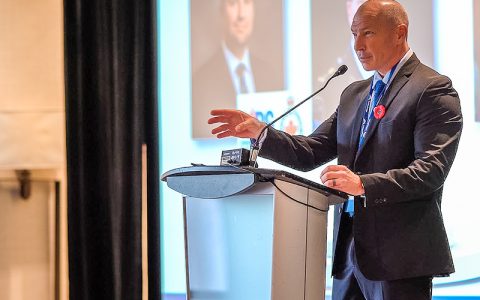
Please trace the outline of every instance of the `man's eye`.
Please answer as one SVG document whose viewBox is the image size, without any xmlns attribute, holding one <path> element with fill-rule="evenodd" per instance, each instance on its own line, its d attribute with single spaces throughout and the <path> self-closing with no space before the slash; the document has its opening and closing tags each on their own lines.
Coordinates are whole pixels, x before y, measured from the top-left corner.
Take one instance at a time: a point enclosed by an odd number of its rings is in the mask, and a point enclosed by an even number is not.
<svg viewBox="0 0 480 300">
<path fill-rule="evenodd" d="M 373 33 L 373 31 L 366 31 L 365 34 L 367 36 L 374 34 Z"/>
</svg>

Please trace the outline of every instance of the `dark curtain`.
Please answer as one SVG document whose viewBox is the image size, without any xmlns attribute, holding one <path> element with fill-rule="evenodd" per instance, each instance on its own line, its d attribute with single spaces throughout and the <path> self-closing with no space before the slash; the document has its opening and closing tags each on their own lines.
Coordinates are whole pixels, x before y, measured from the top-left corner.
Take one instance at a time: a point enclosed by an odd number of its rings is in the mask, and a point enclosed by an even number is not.
<svg viewBox="0 0 480 300">
<path fill-rule="evenodd" d="M 148 148 L 148 205 L 149 299 L 160 299 L 159 188 L 156 60 L 156 15 L 155 0 L 128 1 L 88 0 L 68 0 L 64 2 L 67 153 L 70 299 L 142 299 L 141 218 L 141 145 L 146 144 Z"/>
</svg>

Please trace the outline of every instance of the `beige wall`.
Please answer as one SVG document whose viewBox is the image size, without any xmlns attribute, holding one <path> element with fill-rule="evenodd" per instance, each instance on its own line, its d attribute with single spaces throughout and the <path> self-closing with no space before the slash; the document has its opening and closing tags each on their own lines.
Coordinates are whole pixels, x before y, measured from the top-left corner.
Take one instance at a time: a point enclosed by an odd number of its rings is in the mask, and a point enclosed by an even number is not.
<svg viewBox="0 0 480 300">
<path fill-rule="evenodd" d="M 2 66 L 0 70 L 0 109 L 5 110 L 22 109 L 26 110 L 58 110 L 64 107 L 63 70 L 63 2 L 59 0 L 1 0 L 0 5 L 0 61 Z"/>
<path fill-rule="evenodd" d="M 67 282 L 65 157 L 65 122 L 63 54 L 63 0 L 0 0 L 0 299 L 54 299 L 55 249 L 55 207 L 53 181 L 60 181 L 62 186 L 60 212 L 61 272 L 60 299 L 66 299 L 68 291 Z M 21 199 L 18 193 L 19 186 L 13 170 L 32 169 L 32 196 L 26 201 Z"/>
<path fill-rule="evenodd" d="M 34 175 L 35 179 L 31 183 L 31 196 L 27 201 L 21 198 L 18 191 L 19 186 L 14 176 L 9 176 L 3 171 L 0 175 L 0 293 L 0 299 L 10 300 L 37 299 L 54 299 L 55 289 L 55 283 L 54 279 L 55 273 L 55 196 L 53 182 L 50 178 L 51 173 L 44 179 L 38 178 L 38 174 Z"/>
</svg>

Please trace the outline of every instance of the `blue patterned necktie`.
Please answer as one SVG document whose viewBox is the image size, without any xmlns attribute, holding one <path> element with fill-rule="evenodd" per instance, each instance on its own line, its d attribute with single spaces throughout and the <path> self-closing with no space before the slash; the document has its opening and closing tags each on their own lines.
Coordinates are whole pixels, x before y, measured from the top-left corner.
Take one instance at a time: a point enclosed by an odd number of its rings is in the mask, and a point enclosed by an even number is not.
<svg viewBox="0 0 480 300">
<path fill-rule="evenodd" d="M 382 80 L 378 80 L 374 86 L 373 93 L 367 105 L 362 122 L 362 126 L 361 128 L 358 149 L 363 145 L 368 129 L 374 114 L 374 109 L 378 104 L 386 85 Z M 354 202 L 353 198 L 349 198 L 344 204 L 344 212 L 349 213 L 352 217 L 354 213 Z"/>
<path fill-rule="evenodd" d="M 372 96 L 371 96 L 362 120 L 362 124 L 360 134 L 358 149 L 362 146 L 365 140 L 366 135 L 370 126 L 369 126 L 373 117 L 374 113 L 374 109 L 378 104 L 386 85 L 382 80 L 378 80 L 375 85 L 373 91 Z"/>
</svg>

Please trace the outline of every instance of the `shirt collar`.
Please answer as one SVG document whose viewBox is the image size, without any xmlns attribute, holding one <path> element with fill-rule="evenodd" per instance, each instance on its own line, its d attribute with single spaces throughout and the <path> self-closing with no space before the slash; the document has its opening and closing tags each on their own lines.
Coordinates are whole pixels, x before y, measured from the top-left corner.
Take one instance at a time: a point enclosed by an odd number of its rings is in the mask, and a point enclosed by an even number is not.
<svg viewBox="0 0 480 300">
<path fill-rule="evenodd" d="M 250 53 L 248 48 L 246 48 L 243 56 L 241 60 L 238 59 L 228 48 L 225 43 L 224 41 L 222 44 L 223 51 L 228 65 L 229 70 L 231 74 L 235 74 L 236 69 L 239 64 L 243 63 L 245 67 L 245 71 L 251 73 L 250 58 Z"/>
<path fill-rule="evenodd" d="M 393 79 L 402 67 L 406 62 L 413 54 L 413 52 L 411 48 L 405 53 L 405 54 L 399 62 L 387 72 L 387 74 L 382 78 L 379 72 L 375 71 L 372 84 L 372 88 L 374 86 L 378 80 L 382 80 L 386 85 L 385 91 L 389 86 L 393 80 Z"/>
</svg>

